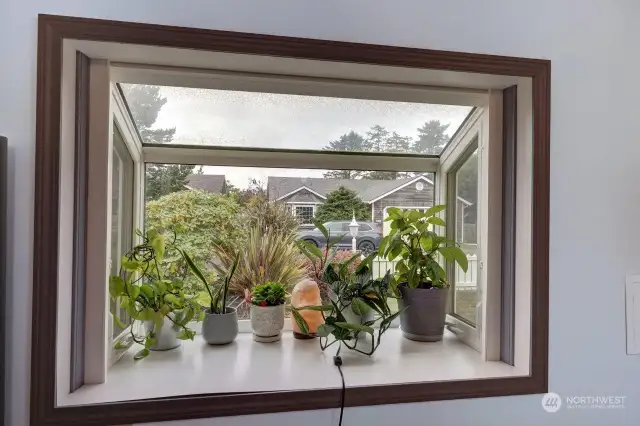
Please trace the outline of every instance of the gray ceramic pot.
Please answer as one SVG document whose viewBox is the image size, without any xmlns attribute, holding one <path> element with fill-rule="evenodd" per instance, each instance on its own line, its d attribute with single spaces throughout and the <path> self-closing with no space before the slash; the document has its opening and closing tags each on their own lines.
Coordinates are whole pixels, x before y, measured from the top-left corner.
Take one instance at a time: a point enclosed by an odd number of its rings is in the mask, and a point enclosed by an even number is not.
<svg viewBox="0 0 640 426">
<path fill-rule="evenodd" d="M 427 289 L 419 288 L 410 288 L 402 283 L 399 287 L 401 297 L 398 302 L 401 311 L 400 318 L 400 326 L 405 337 L 411 340 L 429 342 L 434 342 L 442 339 L 445 323 L 448 288 L 431 288 Z"/>
<path fill-rule="evenodd" d="M 176 337 L 181 327 L 175 325 L 172 321 L 165 317 L 163 323 L 163 325 L 159 331 L 154 329 L 154 321 L 144 321 L 145 331 L 149 334 L 152 330 L 155 334 L 156 344 L 152 345 L 149 349 L 153 351 L 164 351 L 176 348 L 181 345 L 181 341 Z"/>
<path fill-rule="evenodd" d="M 204 341 L 211 345 L 221 345 L 228 344 L 234 341 L 238 333 L 238 322 L 236 309 L 227 307 L 225 314 L 214 314 L 210 313 L 210 310 L 205 311 L 205 317 L 202 326 L 202 334 Z"/>
<path fill-rule="evenodd" d="M 266 343 L 280 341 L 282 334 L 282 330 L 284 326 L 285 308 L 285 304 L 274 306 L 258 306 L 251 304 L 250 309 L 251 324 L 253 331 L 253 337 L 255 341 Z"/>
</svg>

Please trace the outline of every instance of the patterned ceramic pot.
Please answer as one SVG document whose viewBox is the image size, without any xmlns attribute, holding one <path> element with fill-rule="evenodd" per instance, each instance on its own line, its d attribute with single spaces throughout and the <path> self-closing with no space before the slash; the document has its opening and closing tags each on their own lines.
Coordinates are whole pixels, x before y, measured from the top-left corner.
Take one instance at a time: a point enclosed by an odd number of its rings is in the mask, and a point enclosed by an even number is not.
<svg viewBox="0 0 640 426">
<path fill-rule="evenodd" d="M 282 332 L 284 326 L 285 308 L 285 304 L 274 306 L 267 306 L 263 307 L 252 304 L 250 308 L 251 325 L 252 327 L 254 340 L 258 342 L 275 342 L 281 340 Z"/>
</svg>

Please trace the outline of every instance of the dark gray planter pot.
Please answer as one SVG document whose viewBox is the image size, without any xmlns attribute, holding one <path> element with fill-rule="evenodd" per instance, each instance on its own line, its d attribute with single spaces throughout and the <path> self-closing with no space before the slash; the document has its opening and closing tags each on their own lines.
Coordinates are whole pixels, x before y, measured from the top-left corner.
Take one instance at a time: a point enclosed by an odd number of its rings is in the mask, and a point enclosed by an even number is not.
<svg viewBox="0 0 640 426">
<path fill-rule="evenodd" d="M 400 285 L 399 289 L 401 296 L 398 302 L 401 311 L 400 318 L 400 324 L 404 337 L 411 340 L 427 342 L 434 342 L 442 339 L 444 330 L 445 323 L 448 288 L 431 288 L 427 289 L 419 288 L 410 288 L 405 285 Z"/>
<path fill-rule="evenodd" d="M 210 313 L 210 310 L 205 311 L 205 317 L 202 326 L 202 334 L 204 341 L 211 345 L 223 345 L 231 343 L 234 341 L 238 334 L 238 324 L 237 313 L 235 309 L 227 307 L 225 314 L 214 314 Z"/>
<path fill-rule="evenodd" d="M 177 339 L 177 334 L 180 330 L 179 326 L 175 325 L 172 321 L 165 317 L 163 323 L 163 325 L 160 330 L 155 330 L 154 321 L 144 321 L 145 331 L 149 334 L 152 330 L 155 334 L 156 343 L 149 348 L 151 351 L 164 351 L 176 348 L 181 345 L 181 340 Z"/>
</svg>

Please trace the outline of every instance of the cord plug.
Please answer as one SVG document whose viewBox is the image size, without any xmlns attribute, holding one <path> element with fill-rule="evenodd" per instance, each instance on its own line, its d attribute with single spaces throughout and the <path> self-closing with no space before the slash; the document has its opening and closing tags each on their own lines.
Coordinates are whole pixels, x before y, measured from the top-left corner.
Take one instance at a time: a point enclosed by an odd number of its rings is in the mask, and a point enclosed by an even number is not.
<svg viewBox="0 0 640 426">
<path fill-rule="evenodd" d="M 342 360 L 340 356 L 335 356 L 333 357 L 334 365 L 337 366 L 342 366 Z"/>
</svg>

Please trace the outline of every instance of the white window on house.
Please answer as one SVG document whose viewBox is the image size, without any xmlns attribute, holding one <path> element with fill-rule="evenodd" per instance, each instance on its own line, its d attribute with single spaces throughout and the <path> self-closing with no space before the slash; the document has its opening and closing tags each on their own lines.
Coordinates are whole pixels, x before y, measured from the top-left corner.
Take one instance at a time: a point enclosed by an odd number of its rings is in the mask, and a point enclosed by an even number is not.
<svg viewBox="0 0 640 426">
<path fill-rule="evenodd" d="M 293 210 L 296 217 L 299 220 L 300 224 L 311 224 L 313 220 L 315 213 L 315 206 L 311 205 L 312 206 L 302 205 L 293 205 Z"/>
</svg>

